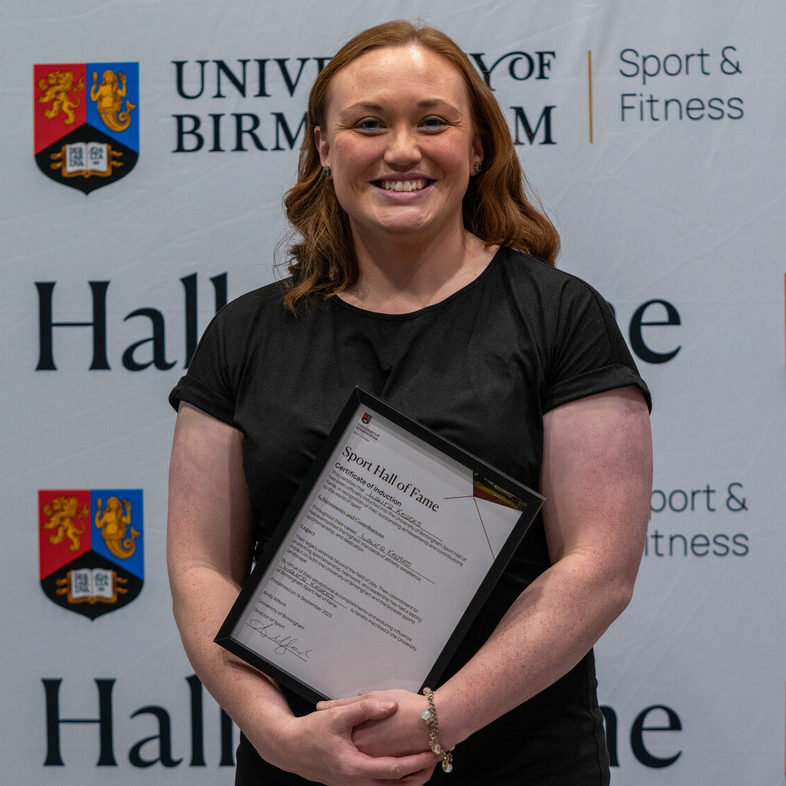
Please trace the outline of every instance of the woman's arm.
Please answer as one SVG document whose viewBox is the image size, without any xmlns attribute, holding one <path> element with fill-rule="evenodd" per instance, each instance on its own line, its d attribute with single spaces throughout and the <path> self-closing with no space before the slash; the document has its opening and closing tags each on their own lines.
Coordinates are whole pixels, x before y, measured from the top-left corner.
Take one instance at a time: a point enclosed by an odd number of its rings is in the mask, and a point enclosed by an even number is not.
<svg viewBox="0 0 786 786">
<path fill-rule="evenodd" d="M 651 488 L 651 440 L 647 408 L 640 393 L 632 386 L 586 397 L 553 409 L 544 416 L 544 448 L 540 487 L 546 499 L 542 512 L 552 565 L 517 598 L 487 642 L 465 666 L 435 692 L 443 747 L 454 745 L 547 687 L 569 671 L 588 651 L 629 602 L 642 553 L 648 519 Z M 384 722 L 370 723 L 355 732 L 355 741 L 362 750 L 377 753 L 420 749 L 427 734 L 418 714 L 425 708 L 425 698 L 407 691 L 370 693 L 378 698 L 394 698 L 400 710 Z M 336 702 L 319 706 L 334 707 Z"/>
<path fill-rule="evenodd" d="M 549 411 L 544 418 L 544 448 L 540 487 L 546 499 L 542 514 L 552 565 L 514 603 L 486 644 L 468 664 L 441 688 L 437 699 L 445 720 L 441 722 L 448 745 L 457 742 L 552 684 L 579 662 L 626 606 L 631 598 L 646 535 L 652 480 L 651 441 L 648 410 L 639 392 L 630 387 L 580 399 Z"/>
<path fill-rule="evenodd" d="M 368 720 L 385 718 L 397 709 L 394 701 L 370 699 L 352 708 L 337 708 L 328 719 L 318 712 L 296 719 L 276 683 L 215 644 L 213 639 L 235 599 L 248 570 L 253 536 L 251 511 L 242 463 L 242 432 L 187 404 L 181 404 L 177 417 L 170 467 L 167 555 L 175 618 L 188 656 L 199 678 L 268 762 L 317 782 L 328 784 L 381 784 L 410 775 L 403 783 L 423 784 L 430 774 L 434 758 L 428 755 L 376 759 L 359 752 L 350 739 L 354 726 Z"/>
</svg>

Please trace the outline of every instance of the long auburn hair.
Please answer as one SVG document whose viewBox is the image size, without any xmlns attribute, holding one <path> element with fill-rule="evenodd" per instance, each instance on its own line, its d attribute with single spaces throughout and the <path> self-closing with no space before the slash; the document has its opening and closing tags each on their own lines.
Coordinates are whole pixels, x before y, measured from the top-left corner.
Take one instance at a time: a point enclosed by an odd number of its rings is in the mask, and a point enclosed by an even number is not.
<svg viewBox="0 0 786 786">
<path fill-rule="evenodd" d="M 497 244 L 514 248 L 554 264 L 560 245 L 559 235 L 551 222 L 533 203 L 537 201 L 528 187 L 505 119 L 493 94 L 465 54 L 451 38 L 435 28 L 415 25 L 406 21 L 391 21 L 365 30 L 348 41 L 325 66 L 316 79 L 309 96 L 305 137 L 300 153 L 297 183 L 284 197 L 284 207 L 293 231 L 293 241 L 288 250 L 288 271 L 293 278 L 284 298 L 285 305 L 293 311 L 297 301 L 317 291 L 329 296 L 350 287 L 358 278 L 358 268 L 348 216 L 338 203 L 332 183 L 324 174 L 314 138 L 314 127 L 326 125 L 328 86 L 336 73 L 361 55 L 378 48 L 403 46 L 414 43 L 446 58 L 463 77 L 469 96 L 474 124 L 482 144 L 484 159 L 481 173 L 471 177 L 463 202 L 464 227 L 490 245 Z"/>
</svg>

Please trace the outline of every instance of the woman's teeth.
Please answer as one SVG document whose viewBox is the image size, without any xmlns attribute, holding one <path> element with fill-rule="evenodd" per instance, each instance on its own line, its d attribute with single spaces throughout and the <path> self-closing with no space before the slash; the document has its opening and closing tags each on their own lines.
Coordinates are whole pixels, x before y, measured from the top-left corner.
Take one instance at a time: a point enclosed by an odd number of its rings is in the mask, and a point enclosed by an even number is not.
<svg viewBox="0 0 786 786">
<path fill-rule="evenodd" d="M 383 189 L 400 192 L 409 192 L 422 190 L 426 185 L 426 179 L 414 179 L 416 180 L 396 181 L 383 180 L 381 184 Z"/>
</svg>

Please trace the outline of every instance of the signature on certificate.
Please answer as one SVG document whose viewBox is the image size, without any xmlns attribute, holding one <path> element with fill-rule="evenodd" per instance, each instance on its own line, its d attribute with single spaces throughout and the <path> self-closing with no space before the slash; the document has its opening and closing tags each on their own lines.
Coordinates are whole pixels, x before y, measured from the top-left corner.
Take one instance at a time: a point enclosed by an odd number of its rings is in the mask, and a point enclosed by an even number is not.
<svg viewBox="0 0 786 786">
<path fill-rule="evenodd" d="M 277 630 L 275 625 L 272 621 L 266 623 L 260 620 L 251 620 L 245 623 L 258 633 L 264 638 L 269 640 L 275 644 L 274 653 L 278 655 L 291 654 L 295 656 L 304 662 L 308 661 L 313 649 L 303 649 L 297 645 L 298 639 L 284 631 Z"/>
</svg>

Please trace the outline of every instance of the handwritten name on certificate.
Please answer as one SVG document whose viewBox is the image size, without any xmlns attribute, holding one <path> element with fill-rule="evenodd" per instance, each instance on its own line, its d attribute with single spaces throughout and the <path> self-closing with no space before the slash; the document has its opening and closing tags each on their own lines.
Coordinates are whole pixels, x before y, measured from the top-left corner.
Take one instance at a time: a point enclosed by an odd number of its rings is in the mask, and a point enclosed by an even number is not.
<svg viewBox="0 0 786 786">
<path fill-rule="evenodd" d="M 335 698 L 388 687 L 418 691 L 496 561 L 528 504 L 537 510 L 541 499 L 528 503 L 485 480 L 475 471 L 376 411 L 367 411 L 362 404 L 353 413 L 288 530 L 232 628 L 231 638 L 283 673 L 308 686 L 314 694 Z"/>
</svg>

